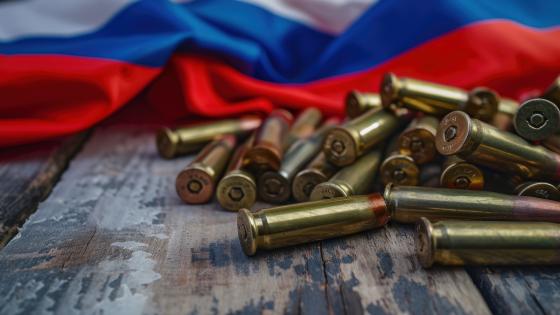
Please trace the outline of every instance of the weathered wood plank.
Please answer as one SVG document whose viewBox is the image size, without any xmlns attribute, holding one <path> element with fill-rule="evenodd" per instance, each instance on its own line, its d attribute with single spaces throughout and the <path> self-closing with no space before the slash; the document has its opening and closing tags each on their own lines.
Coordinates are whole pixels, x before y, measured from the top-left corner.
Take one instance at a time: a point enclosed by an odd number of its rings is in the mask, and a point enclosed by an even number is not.
<svg viewBox="0 0 560 315">
<path fill-rule="evenodd" d="M 560 310 L 560 268 L 556 267 L 499 267 L 488 268 L 477 267 L 475 268 L 469 268 L 468 271 L 487 302 L 492 311 L 497 314 L 517 314 L 521 315 L 532 314 L 558 314 Z"/>
<path fill-rule="evenodd" d="M 38 203 L 46 198 L 66 168 L 69 162 L 79 149 L 87 137 L 88 133 L 84 132 L 66 139 L 8 149 L 0 153 L 0 201 L 0 248 L 17 232 L 17 228 L 36 210 Z"/>
<path fill-rule="evenodd" d="M 148 130 L 107 127 L 98 130 L 73 162 L 49 197 L 0 254 L 0 313 L 20 314 L 25 313 L 179 313 L 183 314 L 210 313 L 250 314 L 257 313 L 294 313 L 315 314 L 368 312 L 373 314 L 400 313 L 484 314 L 489 312 L 484 301 L 463 269 L 438 268 L 426 271 L 421 268 L 413 255 L 413 234 L 411 228 L 393 226 L 355 236 L 263 253 L 251 258 L 244 256 L 238 243 L 234 213 L 219 210 L 215 203 L 202 206 L 187 206 L 181 203 L 174 191 L 174 177 L 190 158 L 168 161 L 158 159 L 153 143 L 152 131 Z"/>
</svg>

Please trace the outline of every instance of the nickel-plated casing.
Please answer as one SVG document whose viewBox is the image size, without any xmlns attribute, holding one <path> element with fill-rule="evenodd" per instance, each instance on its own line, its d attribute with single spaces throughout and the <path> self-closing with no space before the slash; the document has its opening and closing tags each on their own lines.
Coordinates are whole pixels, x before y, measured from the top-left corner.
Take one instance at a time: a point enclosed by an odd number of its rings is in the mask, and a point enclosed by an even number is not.
<svg viewBox="0 0 560 315">
<path fill-rule="evenodd" d="M 266 250 L 347 235 L 379 227 L 385 225 L 388 220 L 388 215 L 384 200 L 379 193 L 366 196 L 357 196 L 287 205 L 263 210 L 253 213 L 245 209 L 240 210 L 237 219 L 238 234 L 242 249 L 246 255 L 254 255 L 257 250 Z"/>
<path fill-rule="evenodd" d="M 382 104 L 385 108 L 394 110 L 403 107 L 439 117 L 443 116 L 452 111 L 461 110 L 468 112 L 472 116 L 490 122 L 498 110 L 499 98 L 495 92 L 486 88 L 479 88 L 473 89 L 470 93 L 462 89 L 409 78 L 399 78 L 391 73 L 387 73 L 383 78 L 380 89 Z"/>
<path fill-rule="evenodd" d="M 200 149 L 220 135 L 230 134 L 241 135 L 247 134 L 259 127 L 261 123 L 261 119 L 257 117 L 249 116 L 236 119 L 229 119 L 190 126 L 175 128 L 176 129 L 164 128 L 160 129 L 156 135 L 156 144 L 159 154 L 165 158 L 171 158 L 195 152 Z"/>
<path fill-rule="evenodd" d="M 473 163 L 482 165 L 501 172 L 516 174 L 528 179 L 560 180 L 560 156 L 540 146 L 531 145 L 520 137 L 508 132 L 501 131 L 477 119 L 472 119 L 464 112 L 456 111 L 445 116 L 441 121 L 436 138 L 436 147 L 442 155 L 454 155 Z"/>
<path fill-rule="evenodd" d="M 345 166 L 354 163 L 359 157 L 384 140 L 397 130 L 401 124 L 401 120 L 391 113 L 381 109 L 373 109 L 346 123 L 342 126 L 333 128 L 326 136 L 323 147 L 323 151 L 330 162 L 338 166 Z"/>
<path fill-rule="evenodd" d="M 191 204 L 207 203 L 212 197 L 218 180 L 225 169 L 236 143 L 236 138 L 232 135 L 225 135 L 215 140 L 206 146 L 187 167 L 180 172 L 176 179 L 176 190 L 180 198 L 185 202 Z"/>
<path fill-rule="evenodd" d="M 424 217 L 417 226 L 417 233 L 416 244 L 418 259 L 423 267 L 428 268 L 435 264 L 446 265 L 554 265 L 560 264 L 560 225 L 556 223 L 534 222 L 462 221 L 443 221 L 432 223 Z"/>
<path fill-rule="evenodd" d="M 279 170 L 284 151 L 284 145 L 293 117 L 290 112 L 282 109 L 273 110 L 256 133 L 253 145 L 247 152 L 244 159 L 244 166 L 256 174 L 260 174 L 267 170 Z"/>
<path fill-rule="evenodd" d="M 514 193 L 520 196 L 527 196 L 558 201 L 560 201 L 560 190 L 554 185 L 550 183 L 546 182 L 526 182 L 521 184 L 516 187 Z"/>
<path fill-rule="evenodd" d="M 411 156 L 417 164 L 423 164 L 432 161 L 437 155 L 437 151 L 435 147 L 435 138 L 439 121 L 437 118 L 425 115 L 414 119 L 409 125 L 400 135 L 398 138 L 398 147 L 401 154 Z"/>
<path fill-rule="evenodd" d="M 391 219 L 403 223 L 413 223 L 424 217 L 432 221 L 453 219 L 464 220 L 494 220 L 517 221 L 535 221 L 560 222 L 560 202 L 530 197 L 508 195 L 486 191 L 404 186 L 395 186 L 390 184 L 385 188 L 384 197 L 391 215 Z"/>
<path fill-rule="evenodd" d="M 514 118 L 514 125 L 516 133 L 525 139 L 532 141 L 542 140 L 560 132 L 560 110 L 557 105 L 547 99 L 536 98 L 524 102 L 519 108 Z"/>
<path fill-rule="evenodd" d="M 480 190 L 484 189 L 485 179 L 483 171 L 475 165 L 464 160 L 454 155 L 447 157 L 443 164 L 443 166 L 440 178 L 440 185 L 446 188 Z"/>
<path fill-rule="evenodd" d="M 235 150 L 224 176 L 219 182 L 216 191 L 217 200 L 224 209 L 232 211 L 237 211 L 242 208 L 251 208 L 256 201 L 257 191 L 256 181 L 253 175 L 249 172 L 243 169 L 245 153 L 249 150 L 253 143 L 254 139 L 251 137 Z"/>
<path fill-rule="evenodd" d="M 285 154 L 282 161 L 279 171 L 268 171 L 259 176 L 258 183 L 258 193 L 260 198 L 264 201 L 272 203 L 279 203 L 287 201 L 291 196 L 292 181 L 296 175 L 321 149 L 325 134 L 340 121 L 337 119 L 333 118 L 326 121 L 321 128 L 311 136 L 296 141 Z"/>
<path fill-rule="evenodd" d="M 346 95 L 345 102 L 345 108 L 346 116 L 351 119 L 355 118 L 363 114 L 369 110 L 382 107 L 380 95 L 376 93 L 360 92 L 356 90 L 352 90 Z"/>
<path fill-rule="evenodd" d="M 367 153 L 361 157 L 353 164 L 340 169 L 335 175 L 326 182 L 316 185 L 310 196 L 310 200 L 317 200 L 351 196 L 369 193 L 373 190 L 375 176 L 381 160 L 381 154 L 380 150 L 375 150 Z"/>
<path fill-rule="evenodd" d="M 320 152 L 308 165 L 295 176 L 292 185 L 292 194 L 295 200 L 299 202 L 309 201 L 312 190 L 319 184 L 327 181 L 336 173 L 339 168 L 334 165 L 327 160 L 324 152 Z"/>
<path fill-rule="evenodd" d="M 310 107 L 302 111 L 296 118 L 291 126 L 287 136 L 286 136 L 283 148 L 285 151 L 289 149 L 290 146 L 300 139 L 304 139 L 312 135 L 322 119 L 322 114 L 320 110 L 314 107 Z"/>
</svg>

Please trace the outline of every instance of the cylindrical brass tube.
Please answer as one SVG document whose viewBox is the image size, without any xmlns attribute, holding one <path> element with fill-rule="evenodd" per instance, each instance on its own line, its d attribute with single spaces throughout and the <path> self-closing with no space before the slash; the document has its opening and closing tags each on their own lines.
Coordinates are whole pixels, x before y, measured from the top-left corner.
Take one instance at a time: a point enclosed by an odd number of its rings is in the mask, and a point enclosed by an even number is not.
<svg viewBox="0 0 560 315">
<path fill-rule="evenodd" d="M 224 209 L 232 211 L 237 211 L 242 208 L 251 208 L 256 201 L 257 191 L 256 182 L 252 174 L 243 169 L 244 162 L 243 161 L 245 155 L 252 145 L 254 139 L 250 138 L 242 145 L 238 147 L 232 157 L 227 169 L 224 177 L 219 181 L 216 192 L 217 200 Z"/>
<path fill-rule="evenodd" d="M 560 190 L 554 185 L 550 183 L 544 182 L 526 182 L 521 184 L 516 187 L 514 193 L 520 196 L 527 196 L 545 199 L 557 201 L 560 201 Z"/>
<path fill-rule="evenodd" d="M 504 131 L 509 131 L 512 125 L 514 117 L 519 107 L 519 103 L 513 99 L 505 98 L 501 98 L 498 106 L 498 110 L 492 120 L 491 124 L 497 128 Z"/>
<path fill-rule="evenodd" d="M 302 111 L 296 118 L 291 126 L 287 136 L 286 136 L 283 148 L 285 151 L 289 149 L 290 146 L 300 139 L 304 139 L 312 135 L 322 119 L 322 114 L 320 110 L 314 107 L 310 107 Z"/>
<path fill-rule="evenodd" d="M 329 162 L 323 152 L 320 152 L 306 167 L 295 176 L 292 186 L 292 193 L 296 201 L 301 202 L 308 201 L 310 197 L 312 190 L 319 184 L 327 181 L 337 172 L 338 168 Z"/>
<path fill-rule="evenodd" d="M 337 124 L 340 120 L 332 118 L 326 121 L 320 129 L 311 136 L 305 139 L 301 139 L 294 143 L 286 153 L 283 158 L 279 171 L 268 171 L 262 174 L 258 179 L 258 193 L 260 198 L 264 201 L 272 203 L 279 203 L 287 201 L 291 196 L 291 192 L 292 182 L 298 171 L 302 169 L 321 149 L 325 134 Z"/>
<path fill-rule="evenodd" d="M 488 167 L 495 170 L 519 175 L 529 179 L 543 179 L 556 180 L 560 179 L 560 155 L 551 152 L 540 146 L 531 145 L 521 138 L 508 132 L 501 131 L 492 126 L 478 120 L 472 119 L 464 112 L 455 111 L 442 118 L 436 137 L 436 147 L 442 155 L 456 155 L 465 160 Z"/>
<path fill-rule="evenodd" d="M 430 116 L 422 116 L 413 120 L 406 129 L 402 132 L 398 138 L 398 146 L 401 154 L 407 155 L 412 157 L 416 163 L 423 164 L 431 161 L 436 157 L 437 153 L 435 146 L 435 138 L 439 121 L 437 118 Z"/>
<path fill-rule="evenodd" d="M 355 118 L 363 114 L 369 110 L 382 107 L 380 95 L 376 93 L 365 93 L 354 90 L 348 93 L 345 99 L 345 104 L 346 116 L 351 119 Z"/>
<path fill-rule="evenodd" d="M 560 110 L 557 105 L 545 99 L 541 99 L 537 98 L 526 101 L 520 106 L 514 118 L 514 126 L 517 133 L 519 135 L 525 139 L 533 141 L 542 140 L 560 132 Z"/>
<path fill-rule="evenodd" d="M 236 143 L 236 138 L 232 135 L 225 135 L 215 140 L 206 146 L 188 166 L 179 173 L 176 179 L 176 190 L 180 198 L 185 202 L 191 204 L 207 203 L 211 198 L 214 192 L 216 184 L 227 165 L 232 152 Z"/>
<path fill-rule="evenodd" d="M 380 90 L 382 103 L 385 108 L 394 110 L 400 107 L 404 107 L 436 116 L 440 117 L 452 111 L 459 110 L 465 111 L 472 116 L 486 121 L 490 121 L 498 110 L 499 98 L 495 92 L 485 88 L 478 88 L 471 91 L 470 93 L 462 89 L 408 78 L 399 78 L 391 73 L 386 73 L 382 81 Z"/>
<path fill-rule="evenodd" d="M 245 156 L 244 161 L 246 167 L 256 174 L 260 174 L 265 171 L 270 170 L 279 170 L 284 151 L 283 147 L 288 131 L 294 117 L 288 111 L 281 109 L 273 110 L 256 133 L 253 145 L 248 151 Z"/>
<path fill-rule="evenodd" d="M 329 161 L 338 166 L 343 166 L 350 165 L 366 152 L 384 140 L 399 128 L 401 124 L 401 120 L 394 115 L 384 110 L 378 109 L 372 109 L 364 114 L 348 122 L 342 126 L 334 128 L 327 133 L 323 147 L 323 150 Z"/>
<path fill-rule="evenodd" d="M 535 222 L 498 222 L 492 221 L 488 222 L 478 221 L 443 221 L 432 223 L 426 219 L 422 219 L 417 227 L 417 255 L 422 266 L 429 269 L 433 264 L 450 265 L 554 265 L 560 264 L 560 225 L 555 223 Z"/>
<path fill-rule="evenodd" d="M 495 220 L 518 221 L 537 221 L 560 222 L 560 202 L 530 197 L 508 195 L 485 191 L 404 186 L 394 186 L 390 184 L 385 188 L 384 197 L 391 215 L 391 219 L 403 223 L 414 223 L 424 216 L 432 221 L 451 219 L 470 220 Z"/>
<path fill-rule="evenodd" d="M 485 181 L 484 173 L 475 165 L 465 161 L 454 155 L 447 157 L 443 165 L 440 180 L 440 184 L 442 187 L 458 189 L 483 190 Z"/>
<path fill-rule="evenodd" d="M 317 200 L 365 194 L 371 192 L 373 188 L 376 173 L 380 163 L 381 157 L 380 149 L 368 153 L 359 158 L 355 163 L 341 169 L 328 181 L 317 185 L 313 190 L 310 196 L 310 200 Z"/>
<path fill-rule="evenodd" d="M 554 103 L 558 106 L 560 106 L 560 76 L 558 76 L 542 95 L 541 97 L 550 101 Z"/>
<path fill-rule="evenodd" d="M 388 220 L 388 215 L 384 200 L 378 193 L 367 196 L 356 196 L 352 197 L 301 203 L 266 209 L 253 213 L 245 209 L 240 210 L 237 219 L 238 234 L 242 249 L 246 255 L 254 255 L 257 250 L 265 250 L 316 241 L 355 233 L 379 227 L 385 225 Z"/>
<path fill-rule="evenodd" d="M 171 158 L 192 153 L 200 149 L 220 135 L 230 134 L 241 135 L 247 134 L 259 127 L 261 123 L 261 119 L 257 117 L 249 116 L 236 119 L 229 119 L 173 129 L 167 128 L 163 128 L 158 131 L 156 135 L 156 143 L 159 154 L 165 158 Z"/>
</svg>

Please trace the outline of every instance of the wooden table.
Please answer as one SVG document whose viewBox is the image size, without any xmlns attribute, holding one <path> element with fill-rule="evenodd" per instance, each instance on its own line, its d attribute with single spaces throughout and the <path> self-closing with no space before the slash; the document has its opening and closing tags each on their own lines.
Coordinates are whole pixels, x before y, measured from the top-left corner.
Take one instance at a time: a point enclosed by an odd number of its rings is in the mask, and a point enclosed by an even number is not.
<svg viewBox="0 0 560 315">
<path fill-rule="evenodd" d="M 216 203 L 200 206 L 185 206 L 176 195 L 173 182 L 177 173 L 192 157 L 166 161 L 157 157 L 151 128 L 112 125 L 97 127 L 90 137 L 83 134 L 60 142 L 11 150 L 0 155 L 0 217 L 5 240 L 17 232 L 16 225 L 25 222 L 19 231 L 0 252 L 0 314 L 52 313 L 63 314 L 163 314 L 237 314 L 278 313 L 303 314 L 351 313 L 389 314 L 396 313 L 427 314 L 555 314 L 560 312 L 560 269 L 540 267 L 520 268 L 444 268 L 422 269 L 414 255 L 414 229 L 409 226 L 393 225 L 377 230 L 348 237 L 263 253 L 250 258 L 243 254 L 237 239 L 236 214 L 221 210 Z"/>
</svg>

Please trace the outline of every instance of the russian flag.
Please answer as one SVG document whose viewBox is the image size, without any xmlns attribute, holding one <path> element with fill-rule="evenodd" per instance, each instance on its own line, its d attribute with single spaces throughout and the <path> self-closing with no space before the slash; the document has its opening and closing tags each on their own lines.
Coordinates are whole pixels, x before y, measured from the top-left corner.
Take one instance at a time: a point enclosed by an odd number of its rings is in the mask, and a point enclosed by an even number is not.
<svg viewBox="0 0 560 315">
<path fill-rule="evenodd" d="M 547 0 L 520 1 L 505 0 L 483 1 L 461 0 L 376 0 L 205 0 L 183 1 L 151 0 L 27 0 L 0 2 L 0 146 L 15 145 L 67 134 L 87 128 L 107 117 L 139 95 L 164 116 L 182 119 L 193 115 L 216 118 L 237 115 L 248 112 L 267 112 L 278 106 L 296 110 L 311 106 L 319 107 L 328 115 L 341 115 L 345 93 L 351 89 L 377 91 L 382 73 L 390 71 L 400 75 L 465 87 L 488 86 L 509 97 L 518 99 L 541 92 L 560 72 L 560 1 Z"/>
</svg>

